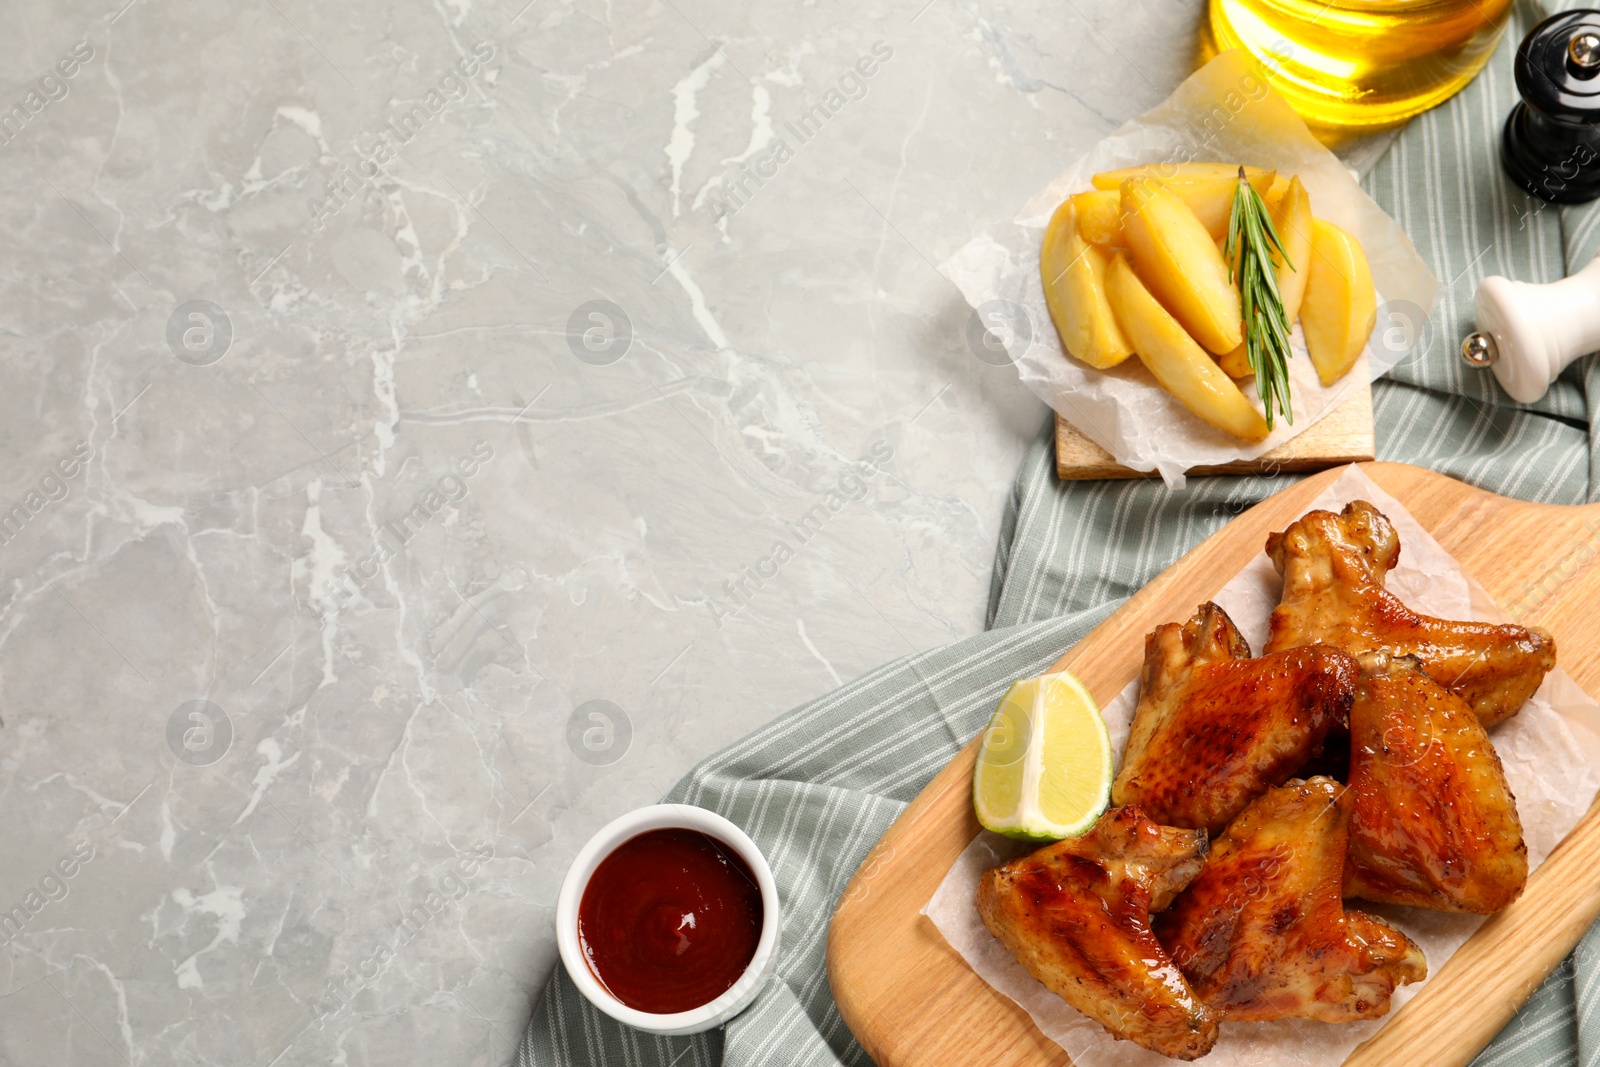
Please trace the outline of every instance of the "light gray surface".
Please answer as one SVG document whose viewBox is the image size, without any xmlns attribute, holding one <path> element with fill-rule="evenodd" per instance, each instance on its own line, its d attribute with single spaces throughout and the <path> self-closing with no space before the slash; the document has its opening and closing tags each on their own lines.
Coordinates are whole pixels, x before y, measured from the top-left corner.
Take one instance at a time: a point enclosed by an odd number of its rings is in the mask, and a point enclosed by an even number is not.
<svg viewBox="0 0 1600 1067">
<path fill-rule="evenodd" d="M 4 97 L 29 116 L 0 148 L 3 271 L 0 508 L 21 507 L 0 548 L 0 912 L 0 1047 L 0 1064 L 503 1064 L 554 957 L 550 909 L 567 860 L 601 822 L 656 798 L 696 760 L 787 708 L 891 658 L 980 630 L 1002 497 L 1044 410 L 1013 378 L 968 351 L 966 307 L 931 265 L 1016 207 L 1105 131 L 1162 98 L 1191 67 L 1199 5 L 1168 0 L 1048 4 L 609 5 L 139 0 L 126 7 L 57 2 L 10 11 L 3 42 Z M 593 354 L 567 326 L 580 304 L 603 298 L 625 310 L 632 343 Z M 715 186 L 777 153 L 760 188 L 719 224 Z M 595 700 L 626 715 L 632 740 L 592 753 Z M 204 363 L 209 316 L 233 334 L 220 360 Z M 833 110 L 803 143 L 789 127 L 818 102 Z M 412 535 L 390 559 L 385 528 L 410 512 Z M 374 181 L 360 177 L 380 142 L 394 149 Z M 490 56 L 467 76 L 449 72 L 476 48 Z M 415 133 L 384 132 L 420 102 Z M 78 48 L 72 77 L 39 80 Z M 871 78 L 847 75 L 879 47 Z"/>
</svg>

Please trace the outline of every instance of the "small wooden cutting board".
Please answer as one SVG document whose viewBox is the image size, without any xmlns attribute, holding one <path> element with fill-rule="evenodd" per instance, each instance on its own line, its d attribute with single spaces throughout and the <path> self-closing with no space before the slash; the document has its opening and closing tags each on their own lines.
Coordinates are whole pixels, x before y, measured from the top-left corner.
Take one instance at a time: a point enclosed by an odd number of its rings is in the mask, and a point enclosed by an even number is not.
<svg viewBox="0 0 1600 1067">
<path fill-rule="evenodd" d="M 1198 476 L 1209 475 L 1316 471 L 1375 459 L 1375 438 L 1370 384 L 1360 383 L 1351 388 L 1348 395 L 1338 405 L 1304 431 L 1282 445 L 1254 459 L 1194 468 L 1187 473 Z M 1058 478 L 1065 480 L 1159 478 L 1158 473 L 1137 471 L 1119 464 L 1110 454 L 1057 413 L 1055 419 Z"/>
<path fill-rule="evenodd" d="M 969 800 L 977 737 L 922 791 L 869 853 L 839 901 L 830 926 L 827 951 L 829 980 L 841 1014 L 878 1067 L 940 1067 L 980 1063 L 988 1067 L 1060 1067 L 1071 1062 L 1063 1050 L 1043 1035 L 1023 1010 L 980 978 L 920 913 L 957 857 L 980 831 Z M 1430 1067 L 1463 1067 L 1483 1048 L 1600 916 L 1600 807 L 1594 807 L 1531 877 L 1521 899 L 1485 923 L 1433 976 L 1427 986 L 1345 1062 L 1362 1067 L 1426 1064 Z M 1362 469 L 1416 518 L 1503 607 L 1555 634 L 1561 667 L 1589 694 L 1600 689 L 1600 504 L 1578 507 L 1531 504 L 1500 497 L 1417 467 L 1369 462 Z M 1331 471 L 1305 479 L 1242 514 L 1165 571 L 1057 661 L 1052 670 L 1071 670 L 1103 707 L 1139 672 L 1144 635 L 1160 623 L 1185 619 L 1261 551 L 1268 533 L 1294 522 L 1339 472 Z"/>
</svg>

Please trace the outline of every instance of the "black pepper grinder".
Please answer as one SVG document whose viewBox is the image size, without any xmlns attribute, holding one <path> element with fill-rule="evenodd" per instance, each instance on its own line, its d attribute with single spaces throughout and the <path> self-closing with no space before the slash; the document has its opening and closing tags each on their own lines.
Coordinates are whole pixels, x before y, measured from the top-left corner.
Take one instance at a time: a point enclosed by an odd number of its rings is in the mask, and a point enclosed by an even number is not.
<svg viewBox="0 0 1600 1067">
<path fill-rule="evenodd" d="M 1530 194 L 1551 203 L 1581 203 L 1600 197 L 1600 10 L 1580 9 L 1558 14 L 1537 24 L 1519 45 L 1515 65 L 1515 81 L 1522 99 L 1509 115 L 1503 131 L 1501 157 L 1504 168 L 1515 183 Z"/>
</svg>

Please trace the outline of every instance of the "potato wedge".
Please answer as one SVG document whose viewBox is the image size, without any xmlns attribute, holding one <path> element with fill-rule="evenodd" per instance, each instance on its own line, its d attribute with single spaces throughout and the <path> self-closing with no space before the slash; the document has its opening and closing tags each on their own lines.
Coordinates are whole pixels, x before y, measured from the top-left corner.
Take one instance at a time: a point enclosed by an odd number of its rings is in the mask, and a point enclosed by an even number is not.
<svg viewBox="0 0 1600 1067">
<path fill-rule="evenodd" d="M 1123 229 L 1132 262 L 1142 282 L 1203 347 L 1215 353 L 1226 353 L 1243 341 L 1240 298 L 1217 245 L 1186 204 L 1162 184 L 1137 178 L 1124 182 L 1121 191 L 1124 215 Z"/>
<path fill-rule="evenodd" d="M 1236 174 L 1231 177 L 1215 180 L 1169 182 L 1163 183 L 1187 205 L 1214 239 L 1225 239 L 1230 221 L 1238 183 Z M 1265 193 L 1276 173 L 1269 171 L 1250 175 L 1247 171 L 1247 178 L 1258 193 Z"/>
<path fill-rule="evenodd" d="M 1299 178 L 1295 177 L 1291 181 L 1277 207 L 1270 212 L 1274 227 L 1282 243 L 1283 257 L 1274 253 L 1278 286 L 1283 300 L 1287 321 L 1291 328 L 1298 317 L 1308 278 L 1313 235 L 1313 219 L 1309 196 Z"/>
<path fill-rule="evenodd" d="M 1253 376 L 1254 372 L 1249 363 L 1246 345 L 1242 343 L 1226 353 L 1220 354 L 1215 358 L 1219 367 L 1233 379 L 1238 380 Z"/>
<path fill-rule="evenodd" d="M 1097 189 L 1119 189 L 1124 181 L 1136 177 L 1145 177 L 1164 182 L 1220 180 L 1237 180 L 1238 165 L 1218 162 L 1192 162 L 1188 163 L 1155 163 L 1103 172 L 1091 176 L 1091 182 Z M 1263 169 L 1246 166 L 1246 172 L 1253 185 L 1256 178 L 1266 173 Z M 1264 188 L 1270 187 L 1271 179 Z"/>
<path fill-rule="evenodd" d="M 1070 200 L 1076 211 L 1078 232 L 1087 241 L 1093 244 L 1109 246 L 1120 246 L 1124 243 L 1121 214 L 1121 198 L 1119 190 L 1095 190 L 1074 195 Z"/>
<path fill-rule="evenodd" d="M 1173 316 L 1167 312 L 1138 278 L 1124 253 L 1118 253 L 1107 270 L 1107 292 L 1111 307 L 1141 360 L 1162 386 L 1200 418 L 1223 431 L 1248 441 L 1261 441 L 1269 433 L 1264 417 Z"/>
<path fill-rule="evenodd" d="M 1041 275 L 1047 306 L 1065 347 L 1074 357 L 1091 366 L 1102 369 L 1114 366 L 1132 355 L 1132 349 L 1113 316 L 1105 295 L 1105 272 L 1110 253 L 1106 249 L 1086 242 L 1080 233 L 1074 201 L 1069 199 L 1056 210 L 1045 232 L 1041 257 Z"/>
<path fill-rule="evenodd" d="M 1300 316 L 1310 357 L 1323 385 L 1330 385 L 1350 370 L 1365 347 L 1376 322 L 1376 296 L 1368 262 L 1358 240 L 1326 220 L 1315 219 L 1308 274 Z"/>
<path fill-rule="evenodd" d="M 1287 190 L 1291 177 L 1279 175 L 1274 179 L 1269 188 L 1262 193 L 1263 198 L 1269 209 L 1276 209 Z"/>
<path fill-rule="evenodd" d="M 1214 239 L 1225 239 L 1238 183 L 1235 178 L 1163 182 L 1165 186 L 1187 205 Z M 1122 228 L 1122 210 L 1119 190 L 1097 190 L 1074 195 L 1073 199 L 1079 210 L 1079 228 L 1085 239 L 1096 244 L 1125 247 L 1126 243 Z M 1275 177 L 1275 172 L 1267 171 L 1249 179 L 1258 192 L 1263 192 Z"/>
</svg>

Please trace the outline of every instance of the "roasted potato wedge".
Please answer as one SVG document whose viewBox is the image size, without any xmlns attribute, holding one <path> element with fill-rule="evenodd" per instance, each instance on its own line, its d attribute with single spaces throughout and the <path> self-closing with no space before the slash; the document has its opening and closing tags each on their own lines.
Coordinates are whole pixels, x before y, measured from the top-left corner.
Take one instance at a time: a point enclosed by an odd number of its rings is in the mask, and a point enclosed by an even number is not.
<svg viewBox="0 0 1600 1067">
<path fill-rule="evenodd" d="M 1186 204 L 1213 238 L 1220 240 L 1226 236 L 1237 186 L 1236 178 L 1162 182 L 1165 186 Z M 1080 232 L 1090 243 L 1126 247 L 1122 226 L 1122 208 L 1119 190 L 1095 190 L 1075 195 L 1072 199 L 1078 207 Z M 1275 177 L 1275 172 L 1262 172 L 1249 180 L 1258 192 L 1263 192 Z"/>
<path fill-rule="evenodd" d="M 1107 293 L 1112 310 L 1139 357 L 1164 388 L 1200 418 L 1223 431 L 1248 441 L 1262 441 L 1270 432 L 1261 413 L 1141 282 L 1124 254 L 1118 252 L 1107 270 Z"/>
<path fill-rule="evenodd" d="M 1228 178 L 1163 183 L 1188 206 L 1209 234 L 1215 239 L 1225 239 L 1232 213 L 1232 209 L 1238 186 L 1237 173 Z M 1263 194 L 1275 177 L 1275 172 L 1259 172 L 1251 176 L 1247 170 L 1247 178 L 1258 193 Z"/>
<path fill-rule="evenodd" d="M 1106 298 L 1105 273 L 1110 254 L 1105 248 L 1086 242 L 1081 234 L 1074 198 L 1060 205 L 1045 232 L 1041 257 L 1041 277 L 1047 306 L 1065 347 L 1074 357 L 1091 366 L 1102 369 L 1114 366 L 1132 355 L 1132 349 L 1114 318 Z"/>
<path fill-rule="evenodd" d="M 1365 347 L 1376 322 L 1376 296 L 1369 264 L 1358 240 L 1326 220 L 1315 219 L 1307 278 L 1300 314 L 1308 351 L 1322 383 L 1329 386 L 1349 371 Z"/>
<path fill-rule="evenodd" d="M 1237 179 L 1238 165 L 1215 162 L 1193 162 L 1189 163 L 1155 163 L 1103 172 L 1091 176 L 1091 182 L 1097 189 L 1120 189 L 1123 182 L 1131 178 L 1142 177 L 1170 183 Z M 1246 170 L 1247 178 L 1253 182 L 1268 172 L 1261 169 L 1247 166 Z M 1271 179 L 1267 178 L 1267 185 L 1260 188 L 1270 187 Z"/>
<path fill-rule="evenodd" d="M 1266 191 L 1262 195 L 1269 209 L 1274 209 L 1279 205 L 1292 177 L 1279 175 L 1274 180 Z"/>
<path fill-rule="evenodd" d="M 1106 246 L 1123 246 L 1121 197 L 1119 190 L 1094 190 L 1073 195 L 1070 200 L 1076 212 L 1078 232 L 1089 243 Z"/>
<path fill-rule="evenodd" d="M 1254 372 L 1249 363 L 1246 345 L 1242 342 L 1229 352 L 1217 355 L 1216 360 L 1219 367 L 1232 378 L 1236 380 L 1242 379 L 1252 376 Z"/>
<path fill-rule="evenodd" d="M 1203 347 L 1215 353 L 1227 353 L 1243 340 L 1240 297 L 1216 243 L 1185 203 L 1165 185 L 1142 178 L 1126 180 L 1121 188 L 1124 231 L 1132 263 L 1145 286 Z"/>
<path fill-rule="evenodd" d="M 1273 224 L 1282 244 L 1283 256 L 1274 255 L 1279 290 L 1283 300 L 1286 320 L 1291 328 L 1298 317 L 1309 274 L 1314 222 L 1308 193 L 1299 178 L 1295 177 L 1291 181 L 1277 207 L 1270 210 Z"/>
</svg>

